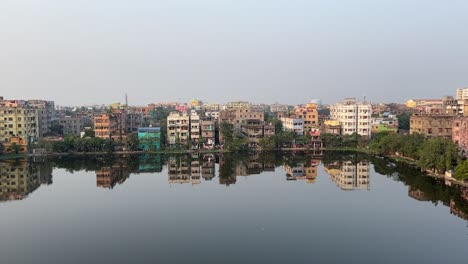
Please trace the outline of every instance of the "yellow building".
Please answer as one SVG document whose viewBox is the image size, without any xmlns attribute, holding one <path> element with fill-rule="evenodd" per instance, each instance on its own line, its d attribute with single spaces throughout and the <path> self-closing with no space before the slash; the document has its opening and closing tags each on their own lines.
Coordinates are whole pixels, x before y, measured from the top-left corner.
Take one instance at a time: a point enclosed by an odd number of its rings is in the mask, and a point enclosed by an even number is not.
<svg viewBox="0 0 468 264">
<path fill-rule="evenodd" d="M 406 103 L 406 106 L 409 108 L 415 108 L 417 105 L 416 101 L 412 100 L 408 100 Z"/>
<path fill-rule="evenodd" d="M 21 142 L 27 140 L 31 137 L 35 138 L 39 137 L 38 120 L 38 114 L 37 109 L 32 108 L 25 106 L 21 106 L 20 105 L 13 107 L 8 107 L 6 106 L 0 107 L 0 140 L 3 144 L 7 144 L 14 138 L 19 137 Z"/>
</svg>

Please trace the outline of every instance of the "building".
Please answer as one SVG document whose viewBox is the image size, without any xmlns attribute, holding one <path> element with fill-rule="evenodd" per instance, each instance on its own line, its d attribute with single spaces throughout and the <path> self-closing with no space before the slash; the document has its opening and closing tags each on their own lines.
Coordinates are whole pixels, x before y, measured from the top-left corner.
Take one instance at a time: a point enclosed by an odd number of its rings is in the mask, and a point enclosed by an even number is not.
<svg viewBox="0 0 468 264">
<path fill-rule="evenodd" d="M 387 116 L 385 117 L 378 117 L 372 118 L 372 134 L 375 134 L 383 132 L 396 133 L 398 132 L 398 118 L 397 118 L 393 116 Z"/>
<path fill-rule="evenodd" d="M 324 126 L 324 132 L 330 134 L 340 135 L 342 134 L 341 130 L 341 126 L 339 121 L 337 120 L 325 120 L 324 123 L 323 128 Z"/>
<path fill-rule="evenodd" d="M 161 131 L 160 127 L 142 127 L 138 129 L 138 136 L 139 144 L 138 148 L 141 150 L 148 151 L 152 151 L 159 150 L 161 147 Z"/>
<path fill-rule="evenodd" d="M 256 148 L 263 137 L 264 130 L 264 126 L 263 121 L 262 121 L 258 119 L 249 119 L 247 120 L 246 121 L 242 123 L 241 128 L 242 133 L 247 140 L 248 143 L 250 147 Z"/>
<path fill-rule="evenodd" d="M 310 103 L 304 106 L 299 106 L 294 109 L 294 113 L 296 118 L 297 118 L 303 119 L 304 125 L 303 123 L 304 131 L 308 132 L 315 128 L 317 128 L 319 124 L 317 105 L 312 103 Z"/>
<path fill-rule="evenodd" d="M 292 131 L 296 133 L 298 135 L 304 135 L 304 120 L 301 118 L 296 118 L 286 117 L 282 117 L 281 120 L 283 124 L 283 130 L 288 131 Z"/>
<path fill-rule="evenodd" d="M 187 145 L 188 141 L 190 138 L 190 116 L 185 112 L 171 112 L 167 118 L 167 143 L 170 145 L 176 145 L 178 144 Z"/>
<path fill-rule="evenodd" d="M 215 145 L 215 121 L 211 120 L 202 120 L 201 123 L 201 136 L 202 138 L 201 147 L 205 149 L 213 149 Z"/>
<path fill-rule="evenodd" d="M 438 137 L 448 139 L 452 139 L 452 123 L 455 117 L 451 115 L 429 114 L 423 114 L 413 114 L 410 119 L 410 134 L 417 133 L 431 137 Z"/>
<path fill-rule="evenodd" d="M 39 118 L 38 114 L 37 109 L 32 108 L 24 104 L 18 104 L 16 105 L 0 106 L 0 142 L 4 144 L 10 142 L 11 138 L 16 137 L 21 138 L 27 142 L 33 141 L 39 137 Z"/>
<path fill-rule="evenodd" d="M 275 103 L 271 105 L 270 106 L 270 110 L 272 113 L 281 112 L 287 112 L 288 110 L 288 105 L 278 104 L 280 103 Z"/>
<path fill-rule="evenodd" d="M 245 123 L 248 120 L 258 120 L 263 123 L 264 119 L 264 111 L 258 109 L 252 108 L 234 108 L 230 109 L 222 110 L 219 117 L 221 122 L 226 122 L 231 123 L 234 127 L 234 133 L 239 135 L 241 132 L 241 125 Z"/>
<path fill-rule="evenodd" d="M 38 137 L 42 137 L 50 133 L 52 131 L 50 130 L 52 123 L 52 121 L 55 116 L 55 104 L 53 101 L 37 100 L 30 100 L 26 101 L 26 103 L 29 107 L 36 109 L 37 113 L 37 125 Z"/>
<path fill-rule="evenodd" d="M 468 155 L 468 117 L 456 117 L 453 119 L 452 126 L 452 138 L 453 142 L 459 146 L 460 150 L 463 154 L 464 156 Z"/>
<path fill-rule="evenodd" d="M 459 100 L 464 100 L 468 99 L 468 87 L 464 87 L 466 88 L 458 88 L 456 91 L 456 99 Z"/>
<path fill-rule="evenodd" d="M 108 113 L 104 113 L 94 116 L 94 122 L 95 136 L 99 138 L 107 139 L 111 139 L 116 142 L 124 142 L 127 135 L 127 114 L 126 110 L 119 109 L 115 109 Z"/>
<path fill-rule="evenodd" d="M 248 102 L 244 101 L 237 101 L 233 102 L 230 102 L 226 104 L 226 108 L 229 109 L 247 109 L 252 108 L 252 104 Z"/>
<path fill-rule="evenodd" d="M 84 128 L 84 122 L 83 118 L 66 116 L 65 117 L 59 118 L 57 120 L 58 124 L 62 126 L 63 130 L 63 135 L 80 135 Z"/>
<path fill-rule="evenodd" d="M 372 105 L 366 101 L 362 102 L 358 102 L 355 98 L 346 98 L 344 101 L 331 106 L 330 109 L 330 115 L 332 120 L 338 120 L 340 124 L 341 128 L 341 135 L 350 135 L 356 133 L 362 136 L 371 137 L 371 123 Z"/>
<path fill-rule="evenodd" d="M 198 149 L 199 147 L 201 135 L 201 122 L 200 117 L 195 110 L 192 110 L 190 116 L 190 139 L 192 143 L 192 145 L 191 143 L 193 149 Z"/>
</svg>

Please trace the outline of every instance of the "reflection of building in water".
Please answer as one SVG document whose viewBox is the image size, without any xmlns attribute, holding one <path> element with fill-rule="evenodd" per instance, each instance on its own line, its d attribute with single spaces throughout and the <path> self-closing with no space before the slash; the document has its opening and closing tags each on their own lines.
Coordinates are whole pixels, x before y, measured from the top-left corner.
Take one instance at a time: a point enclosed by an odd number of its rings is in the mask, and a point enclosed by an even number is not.
<svg viewBox="0 0 468 264">
<path fill-rule="evenodd" d="M 111 189 L 117 185 L 118 184 L 122 184 L 130 175 L 130 173 L 127 168 L 124 164 L 120 163 L 121 164 L 117 164 L 110 166 L 105 166 L 96 171 L 96 177 L 97 187 L 109 188 Z"/>
<path fill-rule="evenodd" d="M 200 184 L 201 182 L 201 165 L 199 161 L 197 160 L 192 160 L 191 163 L 191 183 L 194 184 Z"/>
<path fill-rule="evenodd" d="M 137 158 L 139 158 L 138 169 L 139 172 L 161 172 L 162 170 L 161 156 L 158 154 L 154 155 L 146 154 L 145 155 L 141 155 Z"/>
<path fill-rule="evenodd" d="M 181 184 L 186 183 L 190 183 L 190 164 L 187 158 L 174 157 L 170 157 L 168 161 L 168 169 L 169 183 L 179 183 Z"/>
<path fill-rule="evenodd" d="M 416 200 L 421 201 L 429 201 L 430 199 L 424 192 L 418 189 L 411 186 L 409 186 L 408 191 L 408 196 Z"/>
<path fill-rule="evenodd" d="M 215 156 L 211 154 L 208 154 L 203 156 L 202 169 L 202 177 L 206 180 L 212 180 L 215 176 Z"/>
<path fill-rule="evenodd" d="M 360 161 L 355 164 L 350 161 L 345 161 L 341 163 L 338 162 L 325 166 L 325 170 L 331 177 L 332 181 L 336 183 L 342 190 L 350 190 L 365 189 L 369 190 L 370 188 L 369 176 L 370 166 L 367 161 Z"/>
<path fill-rule="evenodd" d="M 309 164 L 300 163 L 293 167 L 286 165 L 283 167 L 286 172 L 287 181 L 288 180 L 305 180 L 309 183 L 314 183 L 318 175 L 318 166 L 320 162 L 321 161 L 314 160 Z"/>
<path fill-rule="evenodd" d="M 19 200 L 23 199 L 38 188 L 42 184 L 52 184 L 52 170 L 51 166 L 30 163 L 26 160 L 14 160 L 2 162 L 0 164 L 0 201 L 13 200 Z"/>
</svg>

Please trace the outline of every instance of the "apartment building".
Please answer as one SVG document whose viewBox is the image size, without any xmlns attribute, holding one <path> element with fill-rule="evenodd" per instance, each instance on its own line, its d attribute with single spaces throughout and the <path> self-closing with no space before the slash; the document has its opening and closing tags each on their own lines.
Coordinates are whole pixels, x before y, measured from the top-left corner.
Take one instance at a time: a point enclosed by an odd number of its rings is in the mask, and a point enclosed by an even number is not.
<svg viewBox="0 0 468 264">
<path fill-rule="evenodd" d="M 341 127 L 341 131 L 342 135 L 350 135 L 356 133 L 362 136 L 371 137 L 371 123 L 372 105 L 366 101 L 362 102 L 358 102 L 355 98 L 346 98 L 344 101 L 331 106 L 330 109 L 330 113 L 331 119 L 339 121 Z"/>
<path fill-rule="evenodd" d="M 50 129 L 52 124 L 52 120 L 55 116 L 55 104 L 53 101 L 37 100 L 29 100 L 25 103 L 30 107 L 36 109 L 37 113 L 37 120 L 38 118 L 37 125 L 38 137 L 42 137 L 52 131 Z"/>
<path fill-rule="evenodd" d="M 310 103 L 304 106 L 299 106 L 295 107 L 294 112 L 296 118 L 303 119 L 304 125 L 303 123 L 304 129 L 304 131 L 308 132 L 315 128 L 317 128 L 319 124 L 317 105 L 313 103 Z"/>
<path fill-rule="evenodd" d="M 298 135 L 304 135 L 304 120 L 301 118 L 288 117 L 284 117 L 280 119 L 282 121 L 283 125 L 283 130 L 288 131 L 292 131 L 296 133 Z"/>
<path fill-rule="evenodd" d="M 249 119 L 247 120 L 246 120 L 242 123 L 241 128 L 242 133 L 247 140 L 248 143 L 250 147 L 258 147 L 259 141 L 260 143 L 261 138 L 263 138 L 264 128 L 264 122 L 260 120 L 256 119 Z"/>
<path fill-rule="evenodd" d="M 458 145 L 461 151 L 465 156 L 468 155 L 468 117 L 456 117 L 453 119 L 452 126 L 452 139 L 454 143 Z"/>
<path fill-rule="evenodd" d="M 186 145 L 190 137 L 190 116 L 185 112 L 171 112 L 167 119 L 167 143 L 170 145 L 174 145 L 179 144 Z"/>
<path fill-rule="evenodd" d="M 39 137 L 40 133 L 39 132 L 38 126 L 39 119 L 37 110 L 33 108 L 29 107 L 25 105 L 17 105 L 13 107 L 9 106 L 0 106 L 0 142 L 6 143 L 9 142 L 11 137 L 19 137 L 23 138 L 27 140 L 33 140 Z"/>
<path fill-rule="evenodd" d="M 429 114 L 419 113 L 417 114 L 413 114 L 410 119 L 410 134 L 417 133 L 431 137 L 437 137 L 449 139 L 452 139 L 452 127 L 455 116 L 451 115 L 433 114 Z"/>
<path fill-rule="evenodd" d="M 63 128 L 63 135 L 80 135 L 84 128 L 84 119 L 79 117 L 74 117 L 67 116 L 57 119 L 57 121 Z"/>
<path fill-rule="evenodd" d="M 215 145 L 215 121 L 211 120 L 202 120 L 201 123 L 201 127 L 202 147 L 205 149 L 213 149 Z"/>
<path fill-rule="evenodd" d="M 190 116 L 190 139 L 192 143 L 192 147 L 193 149 L 197 149 L 199 146 L 201 134 L 201 121 L 200 117 L 195 110 L 192 110 Z"/>
</svg>

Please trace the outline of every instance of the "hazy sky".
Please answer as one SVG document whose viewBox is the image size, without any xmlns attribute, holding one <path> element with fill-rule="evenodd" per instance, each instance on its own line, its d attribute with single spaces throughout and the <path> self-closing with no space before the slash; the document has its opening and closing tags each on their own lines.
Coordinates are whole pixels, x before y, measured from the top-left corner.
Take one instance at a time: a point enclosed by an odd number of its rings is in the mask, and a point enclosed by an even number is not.
<svg viewBox="0 0 468 264">
<path fill-rule="evenodd" d="M 367 97 L 373 101 L 403 101 L 413 98 L 454 95 L 456 88 L 468 85 L 468 1 L 392 0 L 334 1 L 290 0 L 48 0 L 0 0 L 0 94 L 8 98 L 42 98 L 54 100 L 60 105 L 107 103 L 122 101 L 127 91 L 131 105 L 161 101 L 186 100 L 197 98 L 211 102 L 225 102 L 235 100 L 249 100 L 255 102 L 303 103 L 318 97 L 326 103 L 335 102 L 346 96 Z"/>
</svg>

